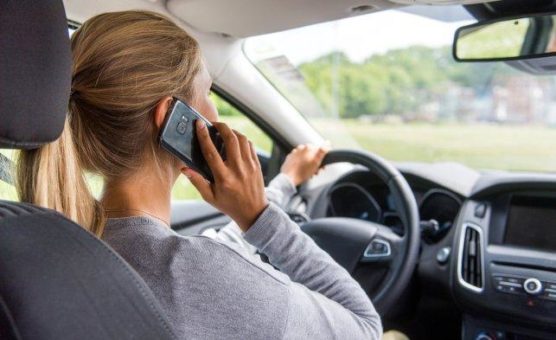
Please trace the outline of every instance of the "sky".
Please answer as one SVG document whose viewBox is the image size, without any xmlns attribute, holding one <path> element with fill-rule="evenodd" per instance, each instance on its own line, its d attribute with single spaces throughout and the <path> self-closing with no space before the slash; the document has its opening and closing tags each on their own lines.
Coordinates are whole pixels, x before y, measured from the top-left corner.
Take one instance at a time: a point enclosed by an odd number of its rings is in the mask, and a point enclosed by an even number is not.
<svg viewBox="0 0 556 340">
<path fill-rule="evenodd" d="M 282 32 L 251 38 L 247 40 L 245 47 L 247 54 L 254 61 L 274 55 L 285 54 L 294 65 L 314 59 L 329 52 L 337 50 L 343 51 L 351 60 L 359 62 L 376 53 L 382 53 L 395 48 L 401 48 L 413 45 L 423 45 L 433 47 L 451 45 L 453 38 L 453 34 L 457 28 L 472 22 L 470 19 L 451 22 L 445 22 L 397 10 L 390 10 L 341 20 L 333 22 L 314 25 Z"/>
</svg>

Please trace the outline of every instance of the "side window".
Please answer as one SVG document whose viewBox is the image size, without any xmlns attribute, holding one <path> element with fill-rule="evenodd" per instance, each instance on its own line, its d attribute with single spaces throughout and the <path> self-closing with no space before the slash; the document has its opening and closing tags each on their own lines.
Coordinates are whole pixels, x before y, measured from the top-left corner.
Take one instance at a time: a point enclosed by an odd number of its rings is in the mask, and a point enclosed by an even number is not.
<svg viewBox="0 0 556 340">
<path fill-rule="evenodd" d="M 18 201 L 17 193 L 15 187 L 5 181 L 7 176 L 12 176 L 9 162 L 3 161 L 6 159 L 11 160 L 15 160 L 15 155 L 16 151 L 8 149 L 0 149 L 0 199 L 5 200 Z"/>
<path fill-rule="evenodd" d="M 215 93 L 212 92 L 211 97 L 217 108 L 220 116 L 220 121 L 224 122 L 232 128 L 245 135 L 254 145 L 257 149 L 257 151 L 265 153 L 269 155 L 271 154 L 273 142 L 258 126 L 241 112 Z"/>
<path fill-rule="evenodd" d="M 240 111 L 234 107 L 224 99 L 212 91 L 211 97 L 216 106 L 219 113 L 220 121 L 224 122 L 232 128 L 245 135 L 253 143 L 256 148 L 258 153 L 270 157 L 273 146 L 273 140 L 253 122 Z M 197 191 L 184 176 L 180 176 L 175 185 L 172 192 L 172 199 L 177 200 L 202 199 Z"/>
</svg>

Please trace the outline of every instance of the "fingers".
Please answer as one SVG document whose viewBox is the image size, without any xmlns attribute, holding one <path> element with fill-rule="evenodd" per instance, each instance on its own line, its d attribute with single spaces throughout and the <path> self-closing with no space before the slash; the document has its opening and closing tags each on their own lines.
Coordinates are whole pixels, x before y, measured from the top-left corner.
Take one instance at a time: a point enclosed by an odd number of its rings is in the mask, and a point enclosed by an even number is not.
<svg viewBox="0 0 556 340">
<path fill-rule="evenodd" d="M 225 165 L 214 144 L 210 137 L 208 129 L 205 123 L 201 120 L 197 120 L 196 123 L 197 138 L 198 138 L 201 150 L 215 178 L 220 178 L 225 175 Z"/>
<path fill-rule="evenodd" d="M 231 129 L 225 123 L 219 122 L 214 122 L 213 124 L 220 134 L 225 146 L 226 150 L 226 157 L 227 161 L 235 162 L 241 157 L 240 152 L 238 139 Z"/>
<path fill-rule="evenodd" d="M 249 146 L 251 154 L 252 157 L 257 159 L 258 161 L 258 156 L 255 148 L 252 142 L 250 140 L 249 142 Z"/>
<path fill-rule="evenodd" d="M 319 166 L 320 164 L 328 152 L 328 149 L 324 147 L 319 147 L 317 151 L 315 156 L 316 160 L 318 162 Z"/>
<path fill-rule="evenodd" d="M 261 165 L 257 154 L 256 149 L 251 141 L 248 142 L 251 156 L 255 164 L 257 170 L 260 171 L 261 171 Z"/>
<path fill-rule="evenodd" d="M 199 192 L 204 200 L 210 203 L 214 201 L 213 193 L 211 185 L 203 176 L 193 170 L 189 168 L 184 168 L 186 169 L 182 169 L 182 173 L 188 178 L 193 185 Z"/>
<path fill-rule="evenodd" d="M 253 159 L 251 151 L 249 144 L 250 143 L 248 139 L 242 134 L 235 130 L 233 130 L 234 134 L 235 134 L 238 141 L 240 152 L 244 161 L 249 161 Z"/>
<path fill-rule="evenodd" d="M 247 137 L 240 133 L 235 130 L 233 130 L 237 137 L 239 146 L 243 161 L 247 163 L 250 170 L 261 171 L 261 167 L 256 150 L 252 142 L 247 139 Z"/>
<path fill-rule="evenodd" d="M 306 157 L 311 158 L 315 157 L 320 150 L 321 148 L 318 147 L 312 144 L 300 144 L 291 151 L 292 154 L 298 154 Z"/>
</svg>

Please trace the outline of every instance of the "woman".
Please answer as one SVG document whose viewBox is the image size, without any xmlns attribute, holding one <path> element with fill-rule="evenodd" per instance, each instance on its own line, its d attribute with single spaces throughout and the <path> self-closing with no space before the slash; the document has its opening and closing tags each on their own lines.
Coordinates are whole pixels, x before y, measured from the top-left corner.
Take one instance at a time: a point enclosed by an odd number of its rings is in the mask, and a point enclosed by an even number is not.
<svg viewBox="0 0 556 340">
<path fill-rule="evenodd" d="M 381 322 L 372 304 L 360 286 L 273 203 L 269 203 L 265 193 L 260 166 L 252 145 L 244 136 L 217 122 L 217 112 L 209 97 L 211 82 L 195 40 L 165 17 L 151 12 L 130 11 L 101 14 L 85 22 L 72 36 L 73 74 L 68 119 L 63 133 L 59 140 L 38 150 L 22 153 L 19 165 L 19 192 L 23 200 L 58 210 L 106 241 L 130 263 L 145 280 L 161 303 L 180 338 L 280 339 L 299 338 L 381 338 Z M 232 218 L 242 230 L 244 239 L 268 257 L 273 267 L 251 258 L 238 248 L 206 237 L 182 237 L 169 228 L 171 189 L 180 173 L 184 173 L 208 202 Z M 215 177 L 215 183 L 211 184 L 158 146 L 156 138 L 173 96 L 184 100 L 213 122 L 224 139 L 227 155 L 226 162 L 220 158 L 210 140 L 205 126 L 197 123 L 197 131 L 203 152 Z M 100 203 L 89 192 L 83 177 L 83 171 L 101 174 L 106 186 Z M 322 157 L 324 153 L 315 148 L 302 151 L 305 157 Z M 296 187 L 286 183 L 283 187 L 293 192 Z"/>
</svg>

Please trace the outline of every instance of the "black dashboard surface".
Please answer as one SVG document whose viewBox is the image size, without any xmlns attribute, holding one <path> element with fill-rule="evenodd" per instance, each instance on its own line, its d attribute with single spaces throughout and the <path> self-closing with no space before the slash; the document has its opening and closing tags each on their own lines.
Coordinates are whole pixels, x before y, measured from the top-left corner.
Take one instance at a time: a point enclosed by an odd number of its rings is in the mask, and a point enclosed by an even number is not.
<svg viewBox="0 0 556 340">
<path fill-rule="evenodd" d="M 386 225 L 398 234 L 403 236 L 403 226 L 398 214 L 393 198 L 386 185 L 377 177 L 365 170 L 355 170 L 343 176 L 330 186 L 326 192 L 327 200 L 326 217 L 346 217 L 360 219 Z M 426 234 L 424 239 L 429 243 L 436 241 L 446 235 L 452 226 L 461 206 L 463 197 L 456 193 L 429 181 L 410 174 L 404 174 L 412 189 L 420 210 L 421 220 L 436 223 L 435 227 L 439 229 L 437 235 Z"/>
</svg>

